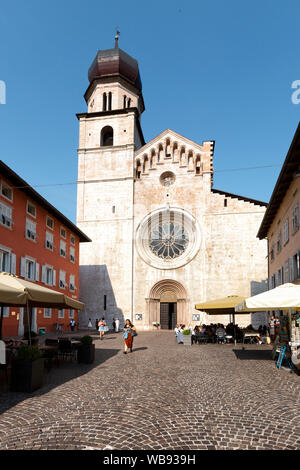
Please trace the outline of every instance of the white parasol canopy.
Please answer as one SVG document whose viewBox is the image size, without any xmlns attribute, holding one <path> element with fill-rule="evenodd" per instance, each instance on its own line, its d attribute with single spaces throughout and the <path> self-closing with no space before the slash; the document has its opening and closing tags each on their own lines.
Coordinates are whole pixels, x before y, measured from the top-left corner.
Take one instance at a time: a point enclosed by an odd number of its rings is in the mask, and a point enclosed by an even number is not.
<svg viewBox="0 0 300 470">
<path fill-rule="evenodd" d="M 290 283 L 286 283 L 275 288 L 252 297 L 247 298 L 242 302 L 235 306 L 235 312 L 252 312 L 272 310 L 288 310 L 292 309 L 296 310 L 300 310 L 300 285 Z"/>
</svg>

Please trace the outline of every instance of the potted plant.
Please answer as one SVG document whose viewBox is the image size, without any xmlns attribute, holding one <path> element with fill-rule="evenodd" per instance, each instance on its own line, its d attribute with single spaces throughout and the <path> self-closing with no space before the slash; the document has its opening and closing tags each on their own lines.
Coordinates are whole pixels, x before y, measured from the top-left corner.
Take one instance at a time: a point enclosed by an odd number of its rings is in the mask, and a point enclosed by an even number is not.
<svg viewBox="0 0 300 470">
<path fill-rule="evenodd" d="M 35 346 L 37 346 L 39 341 L 37 333 L 33 332 L 35 331 L 30 331 L 30 335 L 29 336 L 29 331 L 26 331 L 24 334 L 23 339 L 28 341 L 28 345 Z"/>
<path fill-rule="evenodd" d="M 36 346 L 22 346 L 18 351 L 17 358 L 12 361 L 11 378 L 10 387 L 11 391 L 24 392 L 32 392 L 41 387 L 43 383 L 44 367 L 44 359 L 41 355 L 41 353 Z"/>
<path fill-rule="evenodd" d="M 192 337 L 191 332 L 191 330 L 189 329 L 184 329 L 183 332 L 183 339 L 184 345 L 190 345 L 190 347 L 192 343 L 191 342 Z"/>
<path fill-rule="evenodd" d="M 78 349 L 77 355 L 77 359 L 79 363 L 82 363 L 89 364 L 94 362 L 95 354 L 95 344 L 93 344 L 93 339 L 91 336 L 87 335 L 81 338 L 81 344 Z"/>
</svg>

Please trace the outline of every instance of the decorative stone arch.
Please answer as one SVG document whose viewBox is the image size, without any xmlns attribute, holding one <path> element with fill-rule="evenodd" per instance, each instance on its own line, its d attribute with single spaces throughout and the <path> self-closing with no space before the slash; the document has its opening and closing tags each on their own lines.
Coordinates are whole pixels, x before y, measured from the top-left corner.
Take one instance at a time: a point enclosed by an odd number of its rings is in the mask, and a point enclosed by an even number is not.
<svg viewBox="0 0 300 470">
<path fill-rule="evenodd" d="M 150 326 L 155 322 L 160 323 L 161 313 L 160 307 L 161 302 L 168 303 L 168 302 L 177 304 L 177 323 L 189 324 L 190 320 L 188 314 L 188 297 L 186 289 L 183 284 L 173 279 L 165 279 L 155 283 L 150 290 L 149 296 L 147 299 L 146 297 L 148 321 Z"/>
</svg>

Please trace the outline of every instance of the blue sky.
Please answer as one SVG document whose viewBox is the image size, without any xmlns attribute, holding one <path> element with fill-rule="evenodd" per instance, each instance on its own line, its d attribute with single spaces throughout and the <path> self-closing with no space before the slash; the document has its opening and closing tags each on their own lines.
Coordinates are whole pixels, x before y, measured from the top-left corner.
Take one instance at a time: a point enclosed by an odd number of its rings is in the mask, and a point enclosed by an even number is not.
<svg viewBox="0 0 300 470">
<path fill-rule="evenodd" d="M 55 0 L 47 1 L 28 0 L 2 3 L 0 13 L 0 80 L 6 83 L 6 105 L 0 104 L 0 158 L 69 218 L 76 221 L 76 198 L 78 123 L 75 114 L 87 111 L 83 96 L 88 84 L 87 71 L 98 50 L 113 47 L 116 25 L 121 30 L 119 46 L 139 61 L 146 109 L 142 117 L 142 126 L 146 143 L 168 127 L 198 143 L 211 139 L 216 141 L 214 164 L 215 169 L 214 188 L 265 201 L 269 200 L 299 120 L 300 106 L 292 103 L 292 83 L 300 78 L 299 43 L 300 0 L 255 0 L 249 1 L 223 0 L 154 0 L 147 2 L 135 1 Z M 268 167 L 244 170 L 237 169 L 259 166 Z"/>
</svg>

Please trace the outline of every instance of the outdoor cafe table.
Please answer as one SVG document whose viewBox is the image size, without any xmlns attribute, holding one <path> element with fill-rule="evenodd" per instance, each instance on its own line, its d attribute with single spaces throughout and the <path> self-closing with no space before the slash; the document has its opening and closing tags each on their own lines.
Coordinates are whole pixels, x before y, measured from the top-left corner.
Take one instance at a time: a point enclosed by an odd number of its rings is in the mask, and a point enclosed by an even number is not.
<svg viewBox="0 0 300 470">
<path fill-rule="evenodd" d="M 243 341 L 243 345 L 246 338 L 249 338 L 251 343 L 254 341 L 254 338 L 258 338 L 260 337 L 259 333 L 253 332 L 249 332 L 247 333 L 248 332 L 244 333 Z"/>
</svg>

